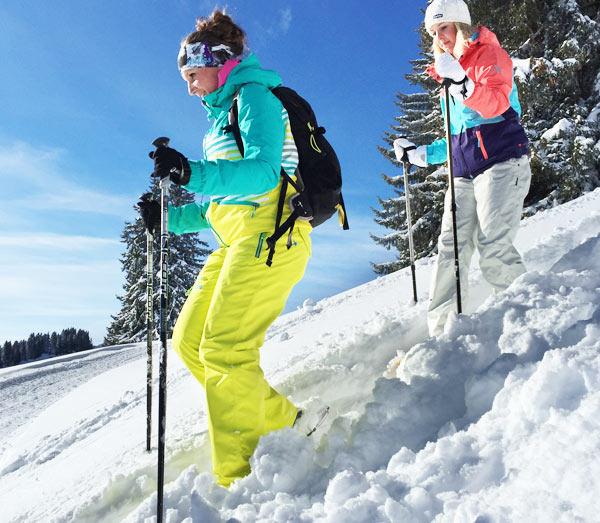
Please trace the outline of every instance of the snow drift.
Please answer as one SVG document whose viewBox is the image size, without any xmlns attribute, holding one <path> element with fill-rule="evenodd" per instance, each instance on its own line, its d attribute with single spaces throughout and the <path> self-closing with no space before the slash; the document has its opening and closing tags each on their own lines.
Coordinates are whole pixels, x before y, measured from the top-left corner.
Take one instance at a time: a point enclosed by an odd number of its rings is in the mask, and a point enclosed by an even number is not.
<svg viewBox="0 0 600 523">
<path fill-rule="evenodd" d="M 600 510 L 600 245 L 600 190 L 524 220 L 517 242 L 529 270 L 506 291 L 492 296 L 474 261 L 469 277 L 472 291 L 471 315 L 454 316 L 441 337 L 427 338 L 425 316 L 431 259 L 417 262 L 419 304 L 413 305 L 410 271 L 400 271 L 317 303 L 307 300 L 303 308 L 279 318 L 270 330 L 262 352 L 263 366 L 271 383 L 298 404 L 313 410 L 326 403 L 333 410 L 322 430 L 309 439 L 288 428 L 263 437 L 252 459 L 252 474 L 225 489 L 217 485 L 211 472 L 203 392 L 172 352 L 169 356 L 167 424 L 166 521 L 176 523 L 234 521 L 420 522 L 597 521 Z M 70 390 L 3 437 L 0 462 L 0 497 L 6 522 L 151 522 L 155 520 L 156 453 L 145 453 L 145 365 L 142 345 L 123 348 L 140 353 L 136 359 L 91 377 Z M 34 406 L 46 389 L 23 385 L 22 395 Z M 16 416 L 11 403 L 2 401 L 2 421 Z M 0 381 L 25 373 L 25 367 L 2 371 Z"/>
</svg>

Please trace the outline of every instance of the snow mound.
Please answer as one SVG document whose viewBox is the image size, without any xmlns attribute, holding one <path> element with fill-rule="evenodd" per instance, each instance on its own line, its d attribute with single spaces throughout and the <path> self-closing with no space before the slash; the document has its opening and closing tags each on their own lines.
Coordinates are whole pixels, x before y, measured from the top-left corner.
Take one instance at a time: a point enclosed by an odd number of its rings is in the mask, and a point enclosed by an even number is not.
<svg viewBox="0 0 600 523">
<path fill-rule="evenodd" d="M 600 212 L 600 189 L 565 205 L 541 213 L 524 221 L 516 241 L 529 270 L 504 292 L 491 296 L 475 263 L 469 274 L 474 301 L 472 314 L 452 317 L 441 337 L 428 338 L 425 321 L 427 294 L 421 291 L 419 303 L 413 304 L 410 270 L 400 271 L 319 302 L 306 301 L 303 307 L 278 319 L 268 332 L 261 362 L 270 383 L 297 403 L 311 409 L 327 404 L 332 411 L 317 433 L 307 438 L 288 428 L 262 437 L 251 461 L 252 473 L 224 490 L 212 476 L 203 391 L 175 356 L 169 358 L 165 507 L 167 522 L 415 522 L 596 521 L 600 508 L 600 452 Z M 111 369 L 70 390 L 3 441 L 0 462 L 0 495 L 6 522 L 156 522 L 156 434 L 152 453 L 145 453 L 145 361 L 141 357 Z M 418 289 L 426 289 L 432 260 L 417 261 Z M 20 391 L 34 403 L 43 390 L 24 386 Z"/>
</svg>

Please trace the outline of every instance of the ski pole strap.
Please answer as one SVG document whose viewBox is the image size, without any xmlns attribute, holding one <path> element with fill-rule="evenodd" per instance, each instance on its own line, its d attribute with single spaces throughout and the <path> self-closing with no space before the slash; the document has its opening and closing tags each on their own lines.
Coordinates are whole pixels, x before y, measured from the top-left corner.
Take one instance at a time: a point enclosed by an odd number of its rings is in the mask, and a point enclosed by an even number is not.
<svg viewBox="0 0 600 523">
<path fill-rule="evenodd" d="M 450 85 L 462 85 L 462 90 L 461 88 L 460 94 L 464 97 L 462 98 L 466 98 L 467 93 L 467 86 L 466 86 L 468 79 L 469 78 L 465 75 L 463 79 L 460 81 L 456 81 L 450 78 L 443 78 L 443 80 L 442 85 L 446 87 L 450 87 Z"/>
<path fill-rule="evenodd" d="M 416 150 L 418 148 L 414 145 L 410 146 L 409 146 L 403 149 L 403 155 L 401 161 L 405 165 L 410 163 L 408 157 L 408 152 L 412 150 Z"/>
<path fill-rule="evenodd" d="M 468 78 L 465 74 L 465 77 L 460 81 L 456 81 L 451 78 L 448 78 L 444 77 L 443 80 L 442 85 L 444 86 L 448 86 L 448 87 L 453 84 L 456 85 L 461 85 L 466 83 Z"/>
</svg>

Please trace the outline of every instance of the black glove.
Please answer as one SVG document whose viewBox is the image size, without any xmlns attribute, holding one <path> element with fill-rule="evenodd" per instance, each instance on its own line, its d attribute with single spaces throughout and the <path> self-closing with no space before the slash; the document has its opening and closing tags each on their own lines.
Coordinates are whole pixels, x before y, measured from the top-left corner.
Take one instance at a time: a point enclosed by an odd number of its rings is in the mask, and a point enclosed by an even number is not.
<svg viewBox="0 0 600 523">
<path fill-rule="evenodd" d="M 161 213 L 160 203 L 156 200 L 148 199 L 152 196 L 149 194 L 141 196 L 137 205 L 139 209 L 140 215 L 147 230 L 152 234 L 159 232 Z"/>
<path fill-rule="evenodd" d="M 149 153 L 149 157 L 154 160 L 155 167 L 152 176 L 162 178 L 170 177 L 171 182 L 180 185 L 185 185 L 190 181 L 191 169 L 187 158 L 177 151 L 169 147 L 162 146 Z"/>
</svg>

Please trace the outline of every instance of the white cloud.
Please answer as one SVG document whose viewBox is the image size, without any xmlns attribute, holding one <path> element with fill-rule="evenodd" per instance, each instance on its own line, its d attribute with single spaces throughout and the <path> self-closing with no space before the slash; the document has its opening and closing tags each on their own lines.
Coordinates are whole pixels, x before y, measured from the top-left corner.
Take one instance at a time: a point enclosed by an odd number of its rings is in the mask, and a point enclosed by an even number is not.
<svg viewBox="0 0 600 523">
<path fill-rule="evenodd" d="M 123 280 L 119 259 L 124 249 L 113 226 L 106 227 L 107 216 L 123 218 L 131 214 L 131 198 L 109 194 L 83 186 L 80 173 L 71 172 L 63 166 L 69 165 L 68 152 L 61 149 L 35 146 L 21 141 L 0 145 L 0 250 L 0 301 L 3 305 L 0 339 L 7 340 L 23 339 L 33 332 L 59 331 L 70 326 L 89 330 L 95 342 L 100 342 L 110 321 L 110 316 L 119 310 L 115 295 L 121 292 Z M 71 221 L 78 234 L 61 234 L 59 227 L 68 227 Z"/>
<path fill-rule="evenodd" d="M 118 312 L 118 303 L 115 295 L 122 290 L 123 278 L 119 259 L 122 248 L 120 241 L 111 239 L 39 233 L 26 234 L 0 234 L 0 245 L 3 255 L 0 261 L 0 302 L 7 305 L 3 311 L 3 325 L 0 331 L 0 340 L 12 340 L 23 339 L 33 332 L 59 331 L 67 327 L 81 328 L 89 331 L 96 343 L 101 341 L 110 320 L 110 315 Z"/>
<path fill-rule="evenodd" d="M 291 26 L 293 17 L 292 14 L 292 8 L 289 6 L 272 13 L 268 13 L 262 18 L 260 23 L 249 32 L 251 42 L 254 49 L 269 45 L 272 40 L 277 39 L 287 33 Z"/>
<path fill-rule="evenodd" d="M 117 239 L 64 235 L 53 233 L 13 234 L 4 234 L 0 233 L 0 246 L 8 248 L 42 249 L 51 248 L 54 250 L 73 251 L 81 251 L 111 247 L 115 247 L 121 244 Z"/>
<path fill-rule="evenodd" d="M 292 21 L 292 11 L 290 6 L 286 8 L 281 10 L 280 13 L 281 16 L 280 21 L 280 29 L 283 34 L 287 33 L 291 25 Z"/>
<path fill-rule="evenodd" d="M 31 146 L 23 142 L 15 142 L 7 146 L 0 146 L 0 182 L 5 189 L 0 196 L 0 202 L 10 211 L 7 215 L 17 218 L 22 214 L 32 210 L 70 211 L 126 216 L 131 209 L 131 198 L 89 189 L 71 181 L 69 174 L 62 166 L 66 154 L 65 150 Z"/>
<path fill-rule="evenodd" d="M 3 299 L 10 303 L 9 316 L 28 318 L 32 316 L 75 316 L 85 315 L 92 311 L 96 312 L 103 310 L 100 304 L 104 301 L 98 299 L 98 289 L 106 288 L 107 281 L 115 282 L 122 279 L 118 260 L 105 260 L 100 262 L 60 263 L 49 262 L 43 263 L 28 262 L 15 270 L 15 266 L 0 265 L 3 274 L 0 278 Z M 110 301 L 114 297 L 114 293 L 110 292 Z"/>
</svg>

